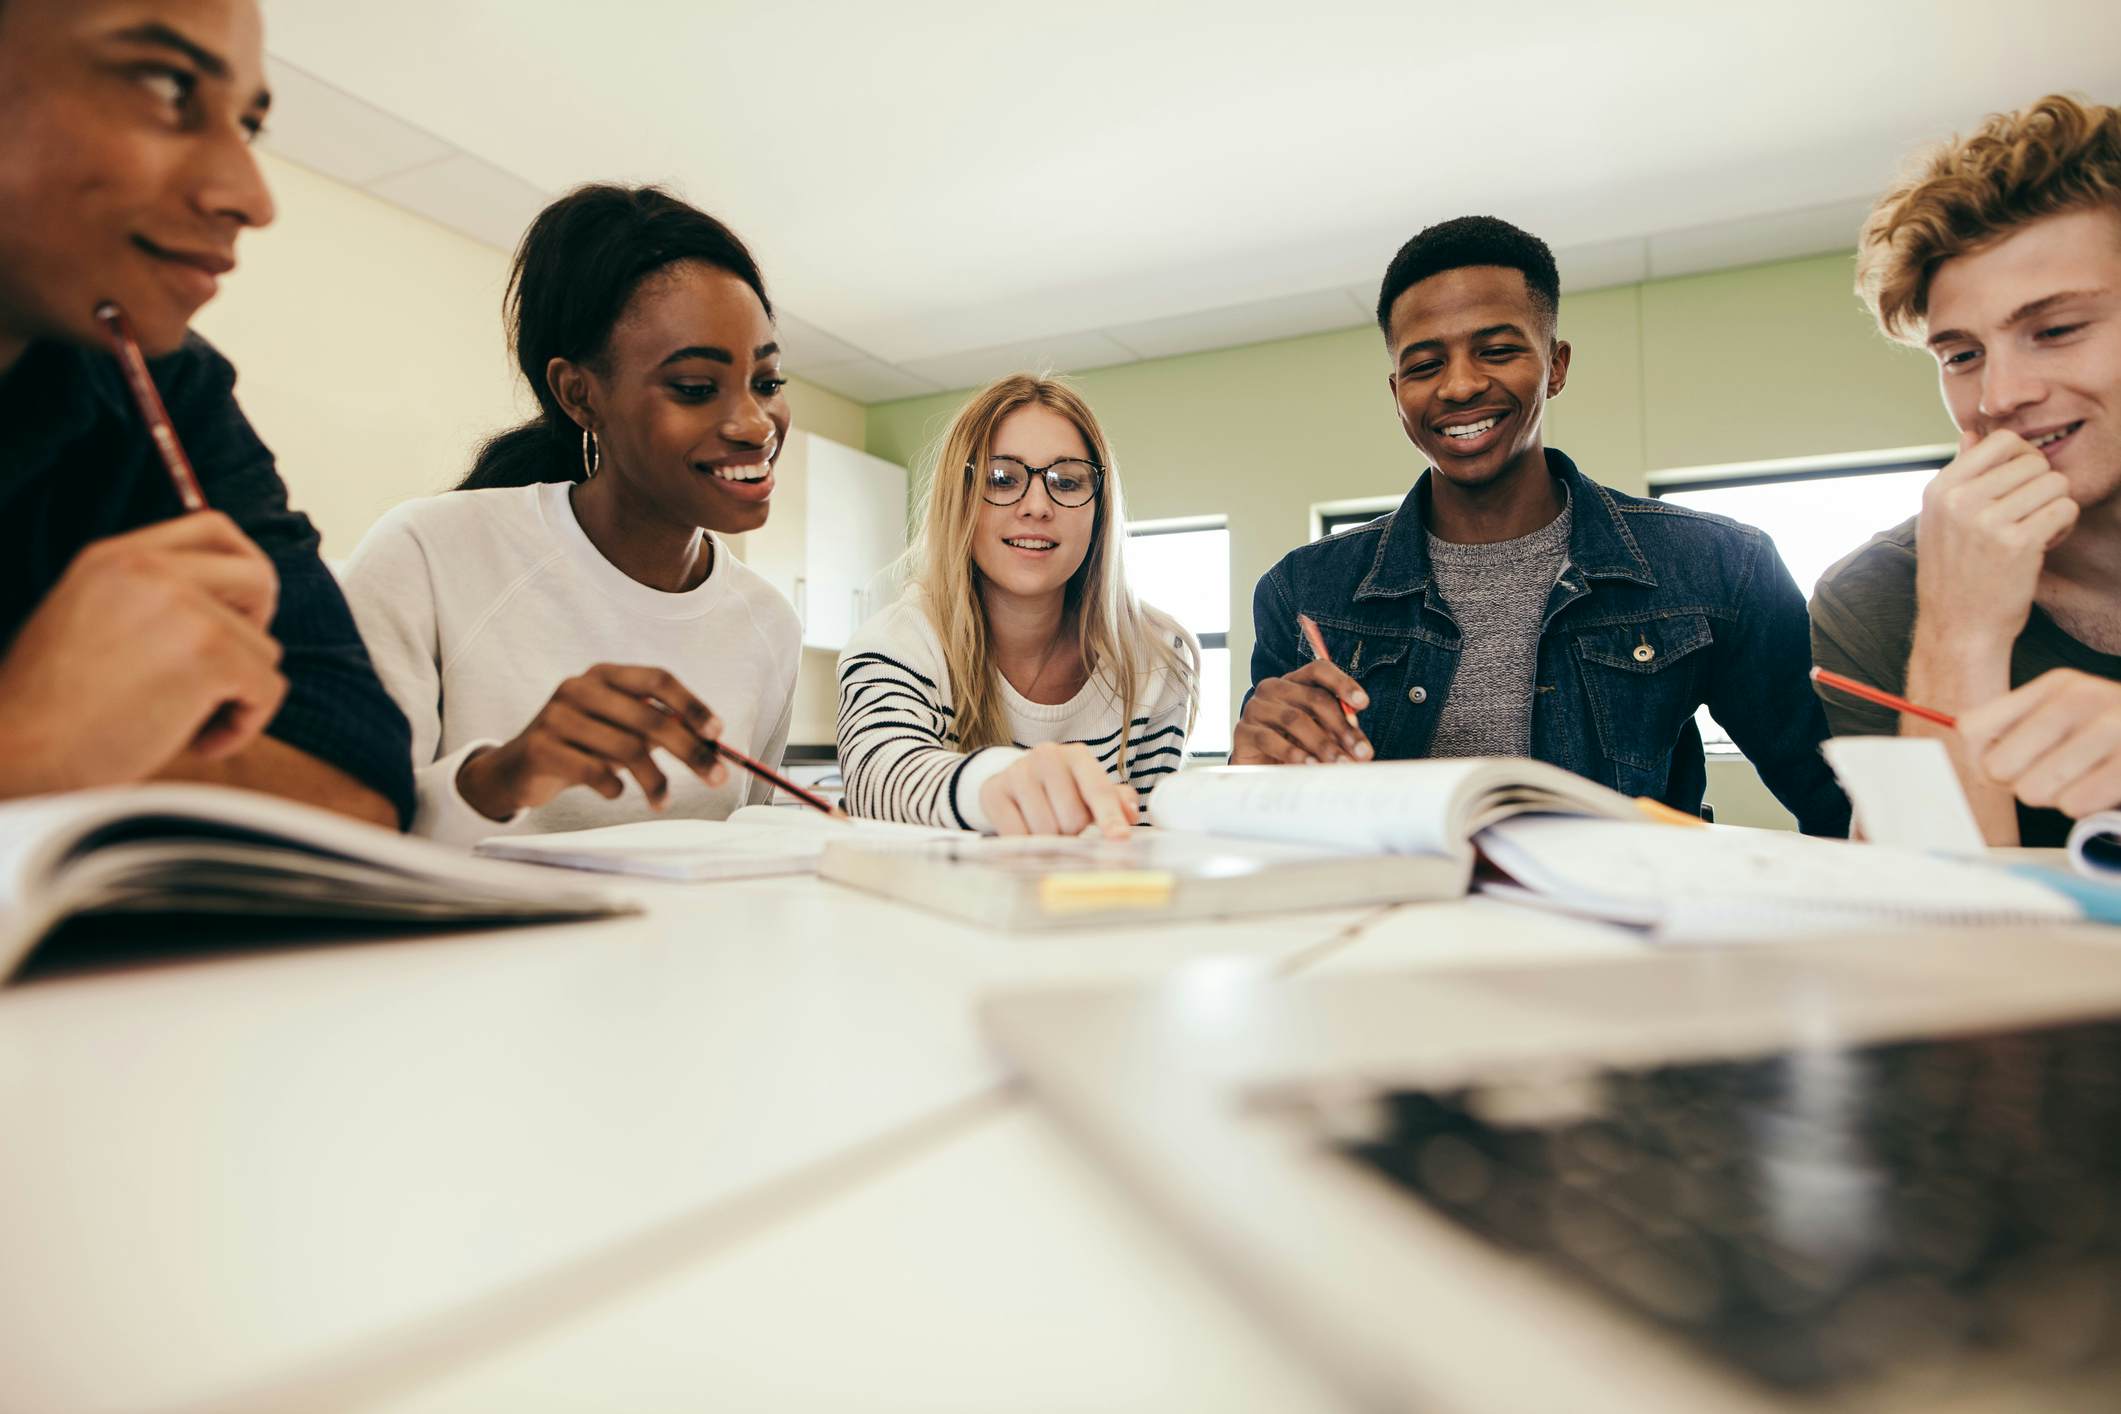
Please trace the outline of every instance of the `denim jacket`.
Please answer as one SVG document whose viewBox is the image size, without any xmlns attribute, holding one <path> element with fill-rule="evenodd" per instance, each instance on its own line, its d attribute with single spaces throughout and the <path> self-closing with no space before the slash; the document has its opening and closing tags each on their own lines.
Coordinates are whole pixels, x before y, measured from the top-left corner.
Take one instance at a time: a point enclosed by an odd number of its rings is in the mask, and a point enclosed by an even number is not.
<svg viewBox="0 0 2121 1414">
<path fill-rule="evenodd" d="M 1694 711 L 1705 703 L 1806 833 L 1846 835 L 1850 807 L 1818 749 L 1829 729 L 1808 677 L 1810 645 L 1806 603 L 1765 533 L 1727 519 L 1613 491 L 1584 477 L 1566 455 L 1548 449 L 1548 472 L 1564 482 L 1574 511 L 1566 565 L 1548 600 L 1536 659 L 1530 754 L 1628 794 L 1650 796 L 1693 815 L 1701 808 L 1707 777 Z M 1295 620 L 1301 611 L 1317 621 L 1331 659 L 1360 683 L 1370 699 L 1359 724 L 1382 760 L 1425 756 L 1456 673 L 1463 638 L 1448 606 L 1431 584 L 1427 533 L 1428 477 L 1425 473 L 1397 510 L 1370 525 L 1293 550 L 1262 578 L 1255 591 L 1252 684 L 1297 670 L 1310 655 Z"/>
</svg>

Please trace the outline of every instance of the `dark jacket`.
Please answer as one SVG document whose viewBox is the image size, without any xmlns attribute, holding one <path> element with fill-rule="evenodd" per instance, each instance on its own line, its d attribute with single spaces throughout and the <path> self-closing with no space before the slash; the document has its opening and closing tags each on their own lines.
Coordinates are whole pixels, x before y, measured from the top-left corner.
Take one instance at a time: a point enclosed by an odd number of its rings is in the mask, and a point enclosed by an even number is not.
<svg viewBox="0 0 2121 1414">
<path fill-rule="evenodd" d="M 1699 811 L 1707 782 L 1695 711 L 1705 704 L 1808 834 L 1846 835 L 1850 808 L 1818 749 L 1829 730 L 1808 680 L 1809 629 L 1805 602 L 1765 532 L 1720 517 L 1615 492 L 1584 477 L 1565 455 L 1547 450 L 1549 473 L 1565 482 L 1573 512 L 1567 564 L 1547 603 L 1535 672 L 1530 754 L 1626 793 L 1652 797 L 1691 814 Z M 1455 676 L 1462 639 L 1448 607 L 1431 587 L 1426 517 L 1429 490 L 1426 472 L 1396 511 L 1364 527 L 1295 549 L 1262 578 L 1255 591 L 1252 683 L 1293 672 L 1310 657 L 1295 620 L 1300 611 L 1317 620 L 1331 658 L 1360 682 L 1371 701 L 1359 724 L 1383 760 L 1424 757 Z"/>
<path fill-rule="evenodd" d="M 268 734 L 353 776 L 391 801 L 403 823 L 413 805 L 409 727 L 377 678 L 343 596 L 320 557 L 319 537 L 306 516 L 290 508 L 271 454 L 254 433 L 233 397 L 234 369 L 195 334 L 176 352 L 150 362 L 151 373 L 212 506 L 228 515 L 273 561 L 280 589 L 270 630 L 284 650 L 280 666 L 289 688 Z M 0 380 L 0 641 L 13 638 L 86 544 L 181 514 L 182 508 L 112 358 L 50 342 L 33 345 Z"/>
</svg>

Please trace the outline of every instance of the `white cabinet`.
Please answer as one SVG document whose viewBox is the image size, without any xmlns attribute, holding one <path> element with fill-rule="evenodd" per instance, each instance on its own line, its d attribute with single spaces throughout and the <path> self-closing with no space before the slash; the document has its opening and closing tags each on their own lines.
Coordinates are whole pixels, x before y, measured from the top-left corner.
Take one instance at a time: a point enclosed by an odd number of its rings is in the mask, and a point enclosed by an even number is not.
<svg viewBox="0 0 2121 1414">
<path fill-rule="evenodd" d="M 768 524 L 744 537 L 745 561 L 791 600 L 804 624 L 804 646 L 838 651 L 858 625 L 887 604 L 897 590 L 896 567 L 906 547 L 908 480 L 906 468 L 800 429 L 792 430 L 775 470 L 775 489 Z"/>
</svg>

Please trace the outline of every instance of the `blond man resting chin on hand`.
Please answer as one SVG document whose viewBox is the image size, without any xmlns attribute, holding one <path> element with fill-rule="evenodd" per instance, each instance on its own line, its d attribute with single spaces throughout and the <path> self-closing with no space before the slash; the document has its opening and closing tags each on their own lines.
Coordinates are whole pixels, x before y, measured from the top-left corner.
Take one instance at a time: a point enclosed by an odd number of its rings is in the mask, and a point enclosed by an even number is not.
<svg viewBox="0 0 2121 1414">
<path fill-rule="evenodd" d="M 1888 335 L 1928 348 L 1938 363 L 1943 399 L 1961 434 L 1957 456 L 1930 483 L 1916 519 L 1876 537 L 1822 577 L 1811 606 L 1816 661 L 1960 717 L 1956 732 L 1823 693 L 1836 734 L 1938 735 L 1944 740 L 1991 844 L 2060 845 L 2072 817 L 2121 804 L 2121 245 L 2121 111 L 2053 96 L 1936 152 L 1918 176 L 1887 195 L 1867 222 L 1859 255 L 1859 286 Z"/>
</svg>

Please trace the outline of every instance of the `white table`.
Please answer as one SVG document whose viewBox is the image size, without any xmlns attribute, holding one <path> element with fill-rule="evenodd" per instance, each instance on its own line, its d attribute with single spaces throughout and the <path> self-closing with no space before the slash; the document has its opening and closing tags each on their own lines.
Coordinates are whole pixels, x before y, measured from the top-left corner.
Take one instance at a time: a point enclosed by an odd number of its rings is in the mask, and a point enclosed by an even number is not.
<svg viewBox="0 0 2121 1414">
<path fill-rule="evenodd" d="M 811 1409 L 1332 1409 L 1332 1396 L 1009 1087 L 974 1030 L 973 1002 L 992 987 L 1109 985 L 1191 967 L 1305 969 L 1544 960 L 1634 948 L 1629 934 L 1485 901 L 1127 930 L 990 936 L 907 908 L 806 879 L 651 889 L 647 916 L 582 925 L 271 952 L 35 982 L 0 997 L 0 1408 Z"/>
</svg>

